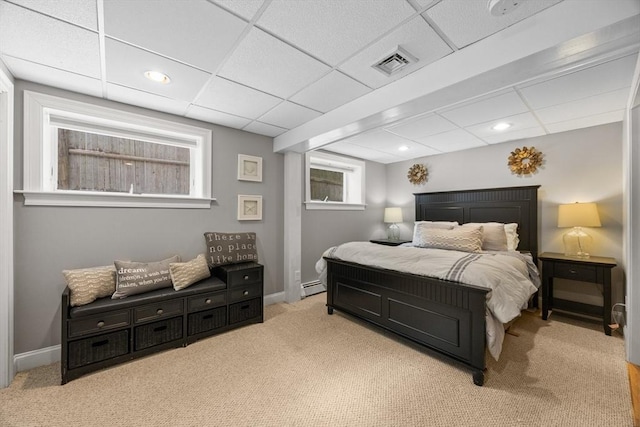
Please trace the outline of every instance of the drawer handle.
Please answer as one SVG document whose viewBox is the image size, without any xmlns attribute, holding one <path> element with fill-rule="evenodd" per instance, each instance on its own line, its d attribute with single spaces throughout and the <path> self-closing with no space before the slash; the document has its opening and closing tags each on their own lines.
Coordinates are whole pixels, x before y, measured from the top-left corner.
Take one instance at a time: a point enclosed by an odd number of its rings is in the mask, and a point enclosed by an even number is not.
<svg viewBox="0 0 640 427">
<path fill-rule="evenodd" d="M 250 308 L 250 305 L 248 304 L 241 306 L 241 310 L 245 310 Z"/>
<path fill-rule="evenodd" d="M 572 269 L 571 270 L 570 268 L 569 273 L 573 274 L 577 274 L 577 271 Z"/>
<path fill-rule="evenodd" d="M 247 290 L 246 289 L 243 293 L 244 297 L 245 296 L 249 295 L 249 291 Z"/>
<path fill-rule="evenodd" d="M 162 310 L 161 308 L 157 310 L 157 314 L 160 315 L 164 314 L 163 313 L 163 308 Z"/>
<path fill-rule="evenodd" d="M 100 321 L 97 323 L 97 327 L 100 328 L 101 328 L 105 326 L 105 322 L 104 321 Z"/>
<path fill-rule="evenodd" d="M 154 332 L 158 332 L 163 331 L 167 329 L 167 327 L 168 326 L 164 325 L 162 326 L 161 326 L 154 328 Z"/>
<path fill-rule="evenodd" d="M 201 318 L 204 320 L 212 319 L 213 318 L 213 314 L 209 314 L 204 316 Z"/>
<path fill-rule="evenodd" d="M 103 340 L 92 343 L 92 347 L 98 347 L 103 346 L 107 344 L 108 344 L 109 340 L 108 339 L 104 339 L 106 340 Z"/>
<path fill-rule="evenodd" d="M 210 304 L 212 302 L 210 298 L 208 298 L 205 300 L 205 304 Z"/>
<path fill-rule="evenodd" d="M 243 279 L 245 280 L 249 280 L 249 275 L 244 275 Z"/>
</svg>

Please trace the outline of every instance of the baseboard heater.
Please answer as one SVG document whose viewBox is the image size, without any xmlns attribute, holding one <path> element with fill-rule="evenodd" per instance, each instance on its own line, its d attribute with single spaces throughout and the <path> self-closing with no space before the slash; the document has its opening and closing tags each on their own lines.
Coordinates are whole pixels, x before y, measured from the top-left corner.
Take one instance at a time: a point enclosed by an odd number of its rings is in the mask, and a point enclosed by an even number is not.
<svg viewBox="0 0 640 427">
<path fill-rule="evenodd" d="M 326 287 L 318 280 L 314 280 L 316 281 L 306 282 L 302 284 L 302 297 L 306 297 L 322 292 L 326 291 Z"/>
</svg>

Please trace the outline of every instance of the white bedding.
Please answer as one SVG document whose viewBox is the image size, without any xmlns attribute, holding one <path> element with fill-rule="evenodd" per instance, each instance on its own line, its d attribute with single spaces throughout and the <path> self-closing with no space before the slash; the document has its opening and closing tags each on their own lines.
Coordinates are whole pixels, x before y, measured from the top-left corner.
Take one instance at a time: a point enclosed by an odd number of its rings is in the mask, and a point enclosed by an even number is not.
<svg viewBox="0 0 640 427">
<path fill-rule="evenodd" d="M 483 287 L 491 289 L 487 296 L 486 330 L 487 346 L 492 356 L 498 361 L 504 337 L 504 325 L 519 316 L 521 310 L 527 306 L 528 299 L 539 287 L 539 277 L 530 255 L 521 254 L 517 252 L 493 252 L 473 253 L 408 246 L 391 247 L 367 242 L 350 242 L 326 250 L 323 256 L 386 269 L 416 274 Z M 321 258 L 316 264 L 316 270 L 320 276 L 320 280 L 326 285 L 326 262 Z"/>
</svg>

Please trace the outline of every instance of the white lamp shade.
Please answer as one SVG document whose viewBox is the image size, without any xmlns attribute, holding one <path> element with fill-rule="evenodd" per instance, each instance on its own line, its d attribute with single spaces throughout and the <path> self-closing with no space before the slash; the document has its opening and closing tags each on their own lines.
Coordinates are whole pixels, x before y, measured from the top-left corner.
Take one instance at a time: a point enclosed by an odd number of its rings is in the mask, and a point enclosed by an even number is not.
<svg viewBox="0 0 640 427">
<path fill-rule="evenodd" d="M 387 223 L 399 223 L 403 221 L 402 213 L 402 209 L 399 207 L 392 207 L 388 208 L 385 208 L 384 217 L 384 222 Z"/>
<path fill-rule="evenodd" d="M 597 205 L 594 203 L 574 203 L 572 204 L 567 204 L 559 205 L 558 216 L 558 227 L 600 227 L 601 225 L 600 219 L 598 214 Z"/>
</svg>

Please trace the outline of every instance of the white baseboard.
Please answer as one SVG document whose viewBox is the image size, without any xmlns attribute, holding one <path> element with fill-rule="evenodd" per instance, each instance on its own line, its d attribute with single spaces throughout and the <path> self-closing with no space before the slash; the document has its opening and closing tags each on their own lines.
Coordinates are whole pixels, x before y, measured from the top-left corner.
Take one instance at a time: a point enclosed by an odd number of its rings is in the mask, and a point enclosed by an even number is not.
<svg viewBox="0 0 640 427">
<path fill-rule="evenodd" d="M 303 285 L 303 297 L 307 297 L 318 293 L 325 292 L 326 290 L 325 286 L 319 281 L 314 281 L 312 282 L 308 282 L 304 284 Z"/>
<path fill-rule="evenodd" d="M 264 297 L 264 306 L 266 306 L 285 301 L 285 293 L 284 291 L 276 293 L 272 294 L 266 295 Z"/>
<path fill-rule="evenodd" d="M 59 345 L 49 347 L 14 355 L 14 362 L 15 372 L 19 372 L 54 363 L 60 361 L 60 356 L 61 346 Z"/>
</svg>

